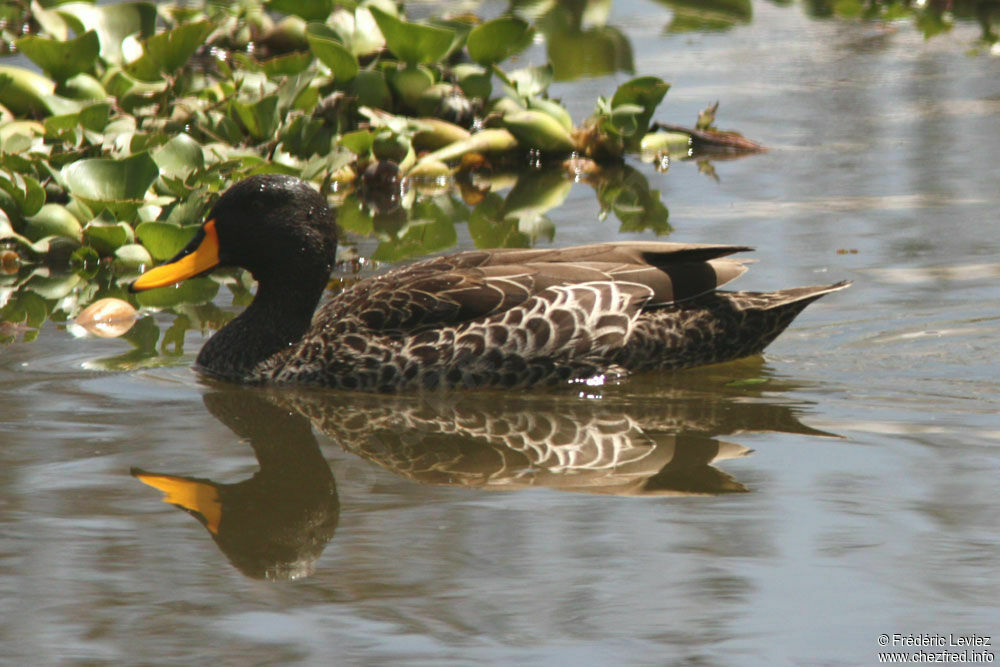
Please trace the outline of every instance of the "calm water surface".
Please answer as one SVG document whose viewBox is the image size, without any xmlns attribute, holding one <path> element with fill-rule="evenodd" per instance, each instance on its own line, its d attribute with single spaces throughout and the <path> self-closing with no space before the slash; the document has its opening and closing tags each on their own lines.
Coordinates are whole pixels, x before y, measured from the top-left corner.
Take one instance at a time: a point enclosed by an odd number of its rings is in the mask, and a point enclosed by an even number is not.
<svg viewBox="0 0 1000 667">
<path fill-rule="evenodd" d="M 674 163 L 666 175 L 641 167 L 670 210 L 671 240 L 754 244 L 758 262 L 739 285 L 756 290 L 853 279 L 855 286 L 812 305 L 763 358 L 617 386 L 565 388 L 536 394 L 389 398 L 248 391 L 202 382 L 187 368 L 203 339 L 189 333 L 184 356 L 171 366 L 110 373 L 102 362 L 129 350 L 121 340 L 76 339 L 49 322 L 35 341 L 0 348 L 0 634 L 6 659 L 40 664 L 62 662 L 282 662 L 608 664 L 876 664 L 880 634 L 992 635 L 991 657 L 1000 638 L 1000 422 L 999 418 L 1000 274 L 1000 59 L 963 54 L 978 32 L 968 25 L 927 42 L 907 24 L 884 27 L 811 21 L 798 8 L 754 3 L 754 23 L 723 34 L 673 36 L 662 33 L 670 14 L 656 3 L 615 3 L 609 18 L 633 43 L 637 74 L 654 74 L 674 83 L 657 117 L 689 125 L 706 103 L 721 99 L 720 121 L 773 149 L 750 159 L 714 163 L 717 181 L 690 163 Z M 644 236 L 621 234 L 613 215 L 600 222 L 592 189 L 578 185 L 562 208 L 551 211 L 556 245 Z M 556 85 L 579 121 L 627 75 Z M 130 472 L 162 485 L 217 497 L 221 517 L 192 518 Z"/>
</svg>

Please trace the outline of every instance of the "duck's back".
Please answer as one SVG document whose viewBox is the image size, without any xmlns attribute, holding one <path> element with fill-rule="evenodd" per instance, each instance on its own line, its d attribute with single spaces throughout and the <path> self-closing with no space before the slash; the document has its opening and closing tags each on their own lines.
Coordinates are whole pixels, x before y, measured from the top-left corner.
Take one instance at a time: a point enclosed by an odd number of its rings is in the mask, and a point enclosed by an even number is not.
<svg viewBox="0 0 1000 667">
<path fill-rule="evenodd" d="M 732 359 L 761 351 L 809 302 L 838 286 L 763 294 L 716 292 L 717 288 L 745 272 L 745 263 L 725 256 L 748 248 L 737 246 L 636 242 L 586 245 L 564 249 L 470 251 L 424 261 L 359 282 L 330 299 L 316 313 L 313 324 L 301 342 L 258 365 L 250 381 L 308 384 L 373 391 L 442 387 L 524 386 L 645 370 L 677 368 Z"/>
</svg>

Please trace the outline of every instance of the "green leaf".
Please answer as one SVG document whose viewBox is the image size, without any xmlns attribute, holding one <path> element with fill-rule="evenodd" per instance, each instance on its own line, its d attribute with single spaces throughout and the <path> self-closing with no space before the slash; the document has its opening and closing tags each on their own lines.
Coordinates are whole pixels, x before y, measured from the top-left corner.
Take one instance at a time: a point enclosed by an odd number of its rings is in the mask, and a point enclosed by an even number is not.
<svg viewBox="0 0 1000 667">
<path fill-rule="evenodd" d="M 385 75 L 381 72 L 370 70 L 363 70 L 351 81 L 347 88 L 347 92 L 357 98 L 359 105 L 382 109 L 388 109 L 392 107 L 392 94 L 386 81 Z"/>
<path fill-rule="evenodd" d="M 147 249 L 138 244 L 130 243 L 121 246 L 114 251 L 114 260 L 113 264 L 117 270 L 134 271 L 138 271 L 153 264 L 153 260 Z"/>
<path fill-rule="evenodd" d="M 358 156 L 364 156 L 371 152 L 372 147 L 374 143 L 375 135 L 368 130 L 359 130 L 345 134 L 339 140 L 340 145 L 350 150 Z"/>
<path fill-rule="evenodd" d="M 16 41 L 16 47 L 51 77 L 59 83 L 75 75 L 90 71 L 93 67 L 99 52 L 100 44 L 96 31 L 90 30 L 75 39 L 67 41 L 60 41 L 37 36 L 28 36 Z"/>
<path fill-rule="evenodd" d="M 116 215 L 123 217 L 133 216 L 138 206 L 142 204 L 146 193 L 159 174 L 159 170 L 155 162 L 146 151 L 122 160 L 99 158 L 82 160 L 72 163 L 63 168 L 61 173 L 65 186 L 71 195 L 79 199 L 94 211 L 107 207 Z"/>
<path fill-rule="evenodd" d="M 210 302 L 218 292 L 219 284 L 210 278 L 204 277 L 186 280 L 178 285 L 148 290 L 141 292 L 136 295 L 137 302 L 140 306 L 154 308 L 165 308 L 183 304 L 201 304 Z"/>
<path fill-rule="evenodd" d="M 369 9 L 385 39 L 387 48 L 401 60 L 409 64 L 429 64 L 439 62 L 448 54 L 455 40 L 456 31 L 449 29 L 414 23 L 404 21 L 372 5 Z"/>
<path fill-rule="evenodd" d="M 0 104 L 7 107 L 16 117 L 35 116 L 46 116 L 53 112 L 48 100 L 53 96 L 55 85 L 52 81 L 36 72 L 23 68 L 0 64 Z"/>
<path fill-rule="evenodd" d="M 190 242 L 200 228 L 196 226 L 182 227 L 176 224 L 166 222 L 152 221 L 139 224 L 135 229 L 136 235 L 155 260 L 162 261 L 167 260 L 173 257 Z"/>
<path fill-rule="evenodd" d="M 335 0 L 270 0 L 265 4 L 269 10 L 285 14 L 296 15 L 308 21 L 318 21 L 325 20 L 333 11 L 335 7 Z"/>
<path fill-rule="evenodd" d="M 270 77 L 288 76 L 298 74 L 306 70 L 313 57 L 309 53 L 299 52 L 293 52 L 258 62 L 258 66 Z"/>
<path fill-rule="evenodd" d="M 626 146 L 631 149 L 637 149 L 642 138 L 647 130 L 654 111 L 669 89 L 669 85 L 657 77 L 648 76 L 633 79 L 619 86 L 611 100 L 612 114 L 616 107 L 627 105 L 636 105 L 643 108 L 642 113 L 635 113 L 634 118 L 636 131 L 626 137 Z"/>
<path fill-rule="evenodd" d="M 143 43 L 143 56 L 125 66 L 127 71 L 136 78 L 147 81 L 155 81 L 165 74 L 171 74 L 185 65 L 198 48 L 202 45 L 214 26 L 207 21 L 180 25 L 176 28 L 152 36 Z"/>
<path fill-rule="evenodd" d="M 486 22 L 472 29 L 467 38 L 466 46 L 470 57 L 475 61 L 483 65 L 489 65 L 500 62 L 530 46 L 533 31 L 528 23 L 516 17 L 501 17 Z"/>
<path fill-rule="evenodd" d="M 250 135 L 258 141 L 273 137 L 278 127 L 280 120 L 277 113 L 279 100 L 277 95 L 269 95 L 256 102 L 248 103 L 235 99 L 230 100 L 231 109 Z"/>
<path fill-rule="evenodd" d="M 327 25 L 320 23 L 311 23 L 307 26 L 306 35 L 312 53 L 331 70 L 336 81 L 349 81 L 357 75 L 359 70 L 359 64 L 356 56 L 340 43 L 337 34 Z"/>
<path fill-rule="evenodd" d="M 137 2 L 102 5 L 97 6 L 86 2 L 71 2 L 57 6 L 56 11 L 78 35 L 93 29 L 97 34 L 100 44 L 100 55 L 107 62 L 117 64 L 122 63 L 122 43 L 128 36 L 138 34 L 142 39 L 155 33 L 156 5 L 150 2 Z"/>
<path fill-rule="evenodd" d="M 543 95 L 553 80 L 554 71 L 551 65 L 522 68 L 507 75 L 513 97 L 527 98 Z"/>
<path fill-rule="evenodd" d="M 108 216 L 103 214 L 87 224 L 83 230 L 84 243 L 92 247 L 103 256 L 112 255 L 118 249 L 126 244 L 134 242 L 135 238 L 134 231 L 126 222 L 115 222 Z"/>
<path fill-rule="evenodd" d="M 152 157 L 159 169 L 160 173 L 167 176 L 185 178 L 192 170 L 200 170 L 204 165 L 204 157 L 201 145 L 195 140 L 185 133 L 179 133 L 166 143 L 152 152 Z"/>
</svg>

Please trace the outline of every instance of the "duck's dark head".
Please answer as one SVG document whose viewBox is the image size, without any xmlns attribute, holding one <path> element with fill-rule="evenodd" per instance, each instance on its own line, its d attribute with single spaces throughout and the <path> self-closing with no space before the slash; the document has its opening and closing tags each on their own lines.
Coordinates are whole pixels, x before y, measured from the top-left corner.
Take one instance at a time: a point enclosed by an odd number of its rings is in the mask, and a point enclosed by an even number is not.
<svg viewBox="0 0 1000 667">
<path fill-rule="evenodd" d="M 304 181 L 290 176 L 266 174 L 251 177 L 234 185 L 222 195 L 191 242 L 168 262 L 145 273 L 132 284 L 131 289 L 137 291 L 170 285 L 207 272 L 218 266 L 237 266 L 248 269 L 259 282 L 294 281 L 312 277 L 325 281 L 332 269 L 336 253 L 336 231 L 333 214 L 324 197 Z"/>
</svg>

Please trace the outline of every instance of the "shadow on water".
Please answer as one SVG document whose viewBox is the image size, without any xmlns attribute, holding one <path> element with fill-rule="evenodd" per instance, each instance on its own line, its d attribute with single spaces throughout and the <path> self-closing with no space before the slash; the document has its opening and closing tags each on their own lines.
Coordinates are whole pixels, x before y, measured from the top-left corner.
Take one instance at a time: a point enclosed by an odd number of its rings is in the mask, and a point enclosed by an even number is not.
<svg viewBox="0 0 1000 667">
<path fill-rule="evenodd" d="M 729 434 L 755 432 L 790 433 L 813 436 L 833 436 L 800 423 L 799 409 L 764 395 L 782 395 L 793 386 L 769 376 L 759 358 L 726 365 L 727 373 L 716 376 L 710 368 L 626 385 L 590 388 L 578 393 L 452 393 L 405 396 L 343 393 L 318 390 L 260 389 L 215 385 L 203 400 L 210 413 L 251 446 L 260 468 L 251 478 L 230 485 L 205 478 L 132 469 L 133 476 L 164 493 L 163 500 L 195 516 L 237 570 L 250 577 L 277 580 L 307 577 L 337 528 L 341 506 L 334 476 L 312 429 L 329 436 L 340 447 L 403 478 L 423 484 L 489 491 L 539 488 L 611 496 L 652 497 L 707 496 L 750 491 L 744 484 L 715 466 L 718 462 L 751 454 L 753 449 L 718 438 Z"/>
</svg>

